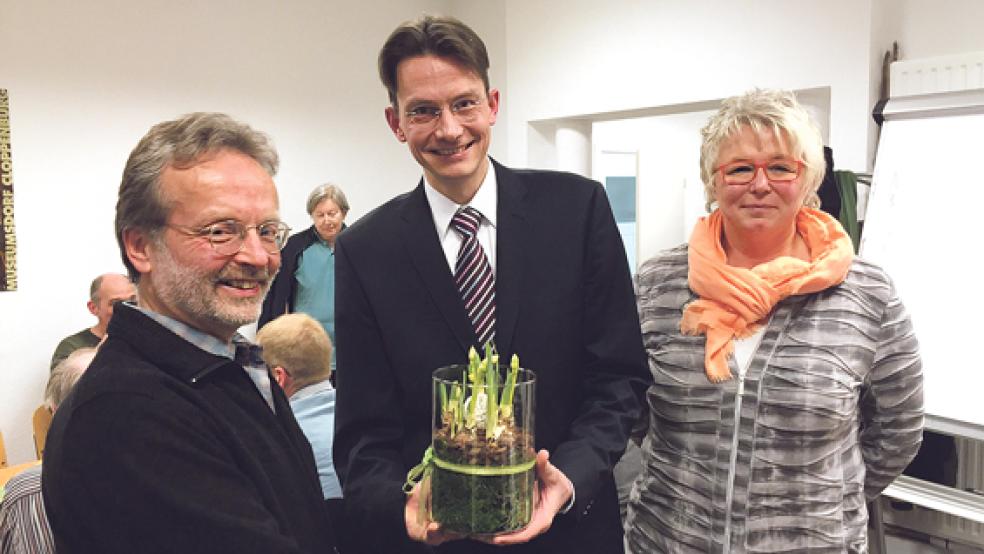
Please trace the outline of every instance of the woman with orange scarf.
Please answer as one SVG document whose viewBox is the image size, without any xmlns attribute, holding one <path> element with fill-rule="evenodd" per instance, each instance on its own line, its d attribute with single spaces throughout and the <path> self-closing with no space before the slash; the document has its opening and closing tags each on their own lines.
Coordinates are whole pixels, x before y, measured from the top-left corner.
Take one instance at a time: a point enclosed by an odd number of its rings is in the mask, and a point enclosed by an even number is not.
<svg viewBox="0 0 984 554">
<path fill-rule="evenodd" d="M 697 222 L 688 244 L 662 253 L 644 264 L 638 274 L 637 301 L 654 384 L 648 391 L 648 428 L 643 446 L 644 470 L 633 486 L 626 524 L 628 551 L 636 553 L 782 552 L 803 551 L 867 553 L 867 504 L 904 469 L 920 445 L 923 418 L 921 361 L 910 321 L 889 278 L 881 269 L 854 256 L 851 242 L 836 219 L 818 210 L 817 191 L 825 169 L 820 132 L 790 92 L 757 90 L 724 101 L 702 131 L 701 166 L 710 214 Z"/>
</svg>

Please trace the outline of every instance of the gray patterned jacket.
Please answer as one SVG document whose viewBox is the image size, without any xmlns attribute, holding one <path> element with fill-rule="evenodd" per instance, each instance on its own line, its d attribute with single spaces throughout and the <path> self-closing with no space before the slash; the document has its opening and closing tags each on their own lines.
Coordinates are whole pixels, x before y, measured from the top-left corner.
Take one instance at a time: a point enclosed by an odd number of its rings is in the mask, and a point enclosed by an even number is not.
<svg viewBox="0 0 984 554">
<path fill-rule="evenodd" d="M 777 305 L 742 382 L 735 378 L 721 385 L 711 384 L 704 374 L 704 337 L 683 336 L 678 328 L 684 305 L 696 298 L 687 285 L 687 245 L 664 252 L 645 263 L 637 277 L 640 318 L 654 384 L 648 391 L 649 419 L 643 449 L 643 472 L 633 485 L 626 525 L 628 547 L 634 553 L 866 552 L 866 499 L 873 499 L 907 466 L 920 445 L 923 419 L 921 362 L 911 323 L 886 273 L 869 263 L 856 259 L 844 283 L 819 293 L 788 298 Z M 739 375 L 731 358 L 732 375 Z"/>
</svg>

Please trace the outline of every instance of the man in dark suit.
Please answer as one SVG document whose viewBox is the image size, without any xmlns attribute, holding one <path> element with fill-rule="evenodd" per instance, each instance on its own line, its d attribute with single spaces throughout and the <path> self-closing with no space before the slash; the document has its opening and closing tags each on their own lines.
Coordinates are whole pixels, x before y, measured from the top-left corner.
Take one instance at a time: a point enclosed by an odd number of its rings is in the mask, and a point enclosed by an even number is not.
<svg viewBox="0 0 984 554">
<path fill-rule="evenodd" d="M 632 423 L 638 418 L 649 378 L 624 249 L 603 189 L 596 182 L 566 173 L 511 170 L 489 159 L 487 153 L 500 95 L 488 86 L 488 58 L 483 42 L 471 29 L 455 19 L 427 17 L 401 26 L 390 36 L 379 55 L 379 71 L 391 99 L 385 118 L 397 139 L 406 143 L 425 174 L 417 188 L 382 205 L 339 236 L 336 249 L 338 377 L 335 458 L 350 515 L 371 552 L 422 552 L 422 543 L 439 546 L 437 552 L 503 552 L 574 552 L 607 553 L 624 551 L 612 468 L 623 452 Z M 417 512 L 419 485 L 408 498 L 401 490 L 408 470 L 417 463 L 431 439 L 431 371 L 446 365 L 465 362 L 468 348 L 492 338 L 505 360 L 514 352 L 537 374 L 536 440 L 539 499 L 531 522 L 524 530 L 487 540 L 496 546 L 452 536 Z M 475 288 L 484 290 L 474 302 L 459 287 L 464 266 L 458 260 L 470 259 L 484 270 Z M 459 226 L 464 213 L 476 228 L 467 233 Z"/>
</svg>

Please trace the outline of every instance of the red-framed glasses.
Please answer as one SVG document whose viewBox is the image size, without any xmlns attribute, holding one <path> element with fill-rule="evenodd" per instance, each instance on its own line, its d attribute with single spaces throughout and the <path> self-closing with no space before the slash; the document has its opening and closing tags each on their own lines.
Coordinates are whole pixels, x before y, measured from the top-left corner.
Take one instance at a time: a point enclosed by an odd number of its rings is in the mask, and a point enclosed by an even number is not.
<svg viewBox="0 0 984 554">
<path fill-rule="evenodd" d="M 750 183 L 755 177 L 759 169 L 763 171 L 768 181 L 773 182 L 787 182 L 795 180 L 801 173 L 803 166 L 802 162 L 798 160 L 781 158 L 759 162 L 754 162 L 745 160 L 732 162 L 718 166 L 714 172 L 720 172 L 725 184 L 742 185 Z"/>
</svg>

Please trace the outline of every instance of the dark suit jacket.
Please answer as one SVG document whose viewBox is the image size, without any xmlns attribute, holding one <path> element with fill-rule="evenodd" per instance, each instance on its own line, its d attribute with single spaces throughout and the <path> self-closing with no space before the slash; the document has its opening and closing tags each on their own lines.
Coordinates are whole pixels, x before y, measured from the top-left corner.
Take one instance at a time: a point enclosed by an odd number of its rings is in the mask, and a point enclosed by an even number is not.
<svg viewBox="0 0 984 554">
<path fill-rule="evenodd" d="M 572 174 L 511 170 L 495 163 L 498 191 L 496 294 L 496 346 L 505 359 L 517 352 L 523 365 L 537 373 L 536 443 L 551 452 L 551 460 L 575 484 L 576 503 L 569 513 L 557 518 L 549 532 L 528 545 L 507 550 L 519 552 L 622 552 L 621 524 L 611 470 L 623 452 L 632 423 L 638 418 L 649 377 L 629 272 L 622 243 L 606 196 L 600 184 Z M 417 463 L 430 441 L 431 373 L 435 368 L 466 361 L 466 351 L 477 341 L 444 256 L 422 185 L 380 206 L 339 236 L 336 249 L 336 291 L 338 386 L 334 456 L 350 515 L 375 552 L 417 552 L 405 535 L 403 483 L 408 469 Z M 442 552 L 504 552 L 473 541 L 455 541 L 437 549 Z"/>
</svg>

